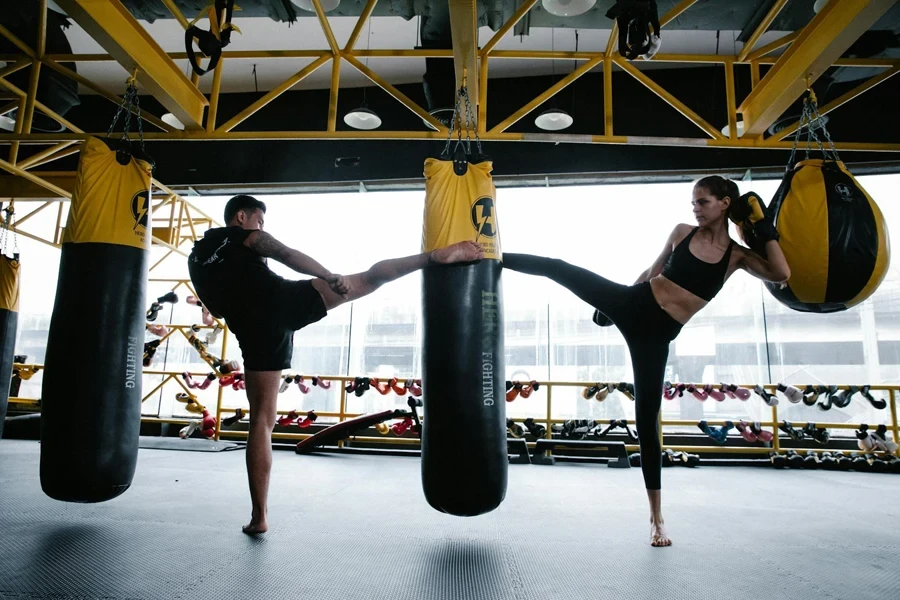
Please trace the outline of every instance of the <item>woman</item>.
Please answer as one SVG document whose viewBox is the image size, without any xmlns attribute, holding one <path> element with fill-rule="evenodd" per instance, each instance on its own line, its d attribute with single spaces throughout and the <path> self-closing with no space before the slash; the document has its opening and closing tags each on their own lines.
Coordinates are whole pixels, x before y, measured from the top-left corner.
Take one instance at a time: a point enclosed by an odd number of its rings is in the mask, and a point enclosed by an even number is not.
<svg viewBox="0 0 900 600">
<path fill-rule="evenodd" d="M 766 259 L 733 241 L 728 232 L 728 210 L 739 198 L 739 190 L 734 182 L 717 176 L 700 179 L 694 186 L 692 204 L 697 226 L 679 224 L 671 232 L 661 253 L 651 267 L 641 274 L 633 286 L 622 285 L 560 260 L 522 254 L 504 253 L 504 267 L 525 273 L 548 277 L 567 288 L 596 309 L 595 320 L 598 324 L 615 324 L 622 332 L 631 353 L 634 373 L 637 430 L 640 440 L 642 469 L 651 511 L 651 546 L 668 546 L 672 543 L 665 530 L 660 501 L 661 453 L 658 431 L 658 421 L 669 343 L 676 338 L 682 327 L 713 298 L 736 270 L 741 269 L 764 281 L 784 283 L 790 278 L 790 272 L 771 220 L 763 219 L 753 224 L 753 234 L 765 245 Z"/>
</svg>

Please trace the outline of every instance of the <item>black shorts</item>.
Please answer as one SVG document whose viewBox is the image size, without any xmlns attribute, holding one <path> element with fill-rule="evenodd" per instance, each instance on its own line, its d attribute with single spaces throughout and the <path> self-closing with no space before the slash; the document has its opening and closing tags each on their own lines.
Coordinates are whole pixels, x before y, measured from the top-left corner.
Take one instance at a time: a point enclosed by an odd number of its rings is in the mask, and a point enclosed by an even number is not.
<svg viewBox="0 0 900 600">
<path fill-rule="evenodd" d="M 237 339 L 242 352 L 245 370 L 260 371 L 269 371 L 289 369 L 291 365 L 294 332 L 325 317 L 327 313 L 322 297 L 309 280 L 287 281 L 273 297 L 262 299 L 254 306 L 243 314 L 226 316 L 226 323 Z"/>
</svg>

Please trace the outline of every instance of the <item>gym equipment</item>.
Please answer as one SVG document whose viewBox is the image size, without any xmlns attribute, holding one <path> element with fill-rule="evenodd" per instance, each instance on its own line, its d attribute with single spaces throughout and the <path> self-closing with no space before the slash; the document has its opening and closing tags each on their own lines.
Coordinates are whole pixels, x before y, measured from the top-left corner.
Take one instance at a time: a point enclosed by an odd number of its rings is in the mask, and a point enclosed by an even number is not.
<svg viewBox="0 0 900 600">
<path fill-rule="evenodd" d="M 885 409 L 887 405 L 887 401 L 882 398 L 876 400 L 871 394 L 869 385 L 865 385 L 860 389 L 860 393 L 871 403 L 874 408 L 881 410 Z"/>
<path fill-rule="evenodd" d="M 891 454 L 897 453 L 898 444 L 893 441 L 887 439 L 887 428 L 885 424 L 879 424 L 874 434 L 876 438 L 876 442 L 880 449 Z"/>
<path fill-rule="evenodd" d="M 295 410 L 291 410 L 288 414 L 278 417 L 276 421 L 277 425 L 285 427 L 293 424 L 296 419 L 297 421 L 298 415 Z"/>
<path fill-rule="evenodd" d="M 601 327 L 605 327 L 612 326 L 613 322 L 604 314 L 598 310 L 595 310 L 593 315 L 592 320 L 595 324 Z"/>
<path fill-rule="evenodd" d="M 506 391 L 505 398 L 506 402 L 511 402 L 515 400 L 518 396 L 522 386 L 521 382 L 507 381 L 506 386 L 507 390 Z"/>
<path fill-rule="evenodd" d="M 313 410 L 310 410 L 305 417 L 297 419 L 296 424 L 299 428 L 307 428 L 313 423 L 317 420 L 318 416 Z"/>
<path fill-rule="evenodd" d="M 800 441 L 804 439 L 805 435 L 803 431 L 804 430 L 793 428 L 791 423 L 785 420 L 783 421 L 779 427 L 780 430 L 788 434 L 790 438 L 796 441 Z"/>
<path fill-rule="evenodd" d="M 425 160 L 426 195 L 424 217 L 423 252 L 465 241 L 479 242 L 484 248 L 484 259 L 474 264 L 430 265 L 423 271 L 423 384 L 428 393 L 422 438 L 422 484 L 427 503 L 437 510 L 458 516 L 474 516 L 494 510 L 505 498 L 508 469 L 504 387 L 505 379 L 500 244 L 490 160 L 483 154 L 466 85 L 458 90 L 456 106 L 446 146 L 440 157 Z M 451 140 L 455 127 L 459 128 L 455 146 Z M 476 148 L 471 144 L 470 131 L 475 131 Z"/>
<path fill-rule="evenodd" d="M 831 452 L 826 451 L 821 453 L 820 464 L 823 469 L 830 470 L 836 470 L 838 467 L 837 461 Z"/>
<path fill-rule="evenodd" d="M 323 380 L 317 376 L 313 376 L 312 381 L 313 385 L 321 388 L 322 389 L 330 389 L 332 385 L 332 381 Z"/>
<path fill-rule="evenodd" d="M 201 415 L 206 411 L 206 408 L 198 402 L 196 396 L 184 392 L 176 393 L 176 401 L 180 402 L 185 404 L 185 410 L 188 412 Z"/>
<path fill-rule="evenodd" d="M 226 426 L 231 426 L 243 419 L 244 415 L 242 407 L 235 410 L 235 414 L 229 417 L 222 419 L 222 424 Z"/>
<path fill-rule="evenodd" d="M 11 202 L 3 211 L 5 216 L 0 227 L 0 437 L 1 439 L 8 405 L 14 358 L 14 349 L 17 331 L 18 320 L 20 256 L 18 250 L 14 219 L 15 211 L 14 206 Z M 11 257 L 7 252 L 10 228 L 13 232 L 13 246 Z"/>
<path fill-rule="evenodd" d="M 735 426 L 736 428 L 744 439 L 749 442 L 755 442 L 758 440 L 758 436 L 751 429 L 749 424 L 745 421 L 741 420 Z"/>
<path fill-rule="evenodd" d="M 785 456 L 787 461 L 788 465 L 793 468 L 804 468 L 804 460 L 803 456 L 796 452 L 796 451 L 792 449 L 787 451 Z"/>
<path fill-rule="evenodd" d="M 536 423 L 533 418 L 526 418 L 523 423 L 528 430 L 531 435 L 537 438 L 543 438 L 546 434 L 546 428 L 544 425 Z"/>
<path fill-rule="evenodd" d="M 146 287 L 150 241 L 150 179 L 153 166 L 145 152 L 136 83 L 132 76 L 123 101 L 108 132 L 109 137 L 119 117 L 125 112 L 125 131 L 121 139 L 89 137 L 82 146 L 70 210 L 63 237 L 56 297 L 49 328 L 42 393 L 40 478 L 43 491 L 53 499 L 76 502 L 102 502 L 124 493 L 133 482 L 139 444 L 142 378 L 141 346 L 145 329 Z M 102 364 L 108 376 L 98 378 L 92 369 L 72 369 L 72 350 L 76 347 L 80 364 Z M 128 137 L 132 106 L 138 110 L 139 145 L 135 145 Z M 78 443 L 72 443 L 72 432 L 77 432 Z"/>
<path fill-rule="evenodd" d="M 517 438 L 521 438 L 524 434 L 525 430 L 521 425 L 516 424 L 514 420 L 510 419 L 506 420 L 507 431 L 512 435 Z"/>
<path fill-rule="evenodd" d="M 147 321 L 152 322 L 156 320 L 163 304 L 168 303 L 174 304 L 178 302 L 178 295 L 173 291 L 171 291 L 166 294 L 158 298 L 151 305 L 146 314 Z"/>
<path fill-rule="evenodd" d="M 825 402 L 819 402 L 818 407 L 822 410 L 830 410 L 834 402 L 834 398 L 837 394 L 839 390 L 838 386 L 826 386 L 825 398 Z M 849 398 L 848 401 L 849 404 Z"/>
<path fill-rule="evenodd" d="M 890 258 L 888 229 L 879 207 L 841 162 L 825 125 L 820 120 L 814 92 L 810 91 L 804 101 L 804 108 L 785 176 L 767 211 L 767 216 L 773 219 L 780 238 L 780 244 L 791 270 L 791 276 L 785 288 L 773 283 L 765 284 L 772 296 L 785 305 L 797 311 L 825 313 L 843 311 L 867 299 L 880 285 L 887 271 Z M 805 160 L 795 162 L 796 151 L 802 130 L 807 133 L 807 148 Z M 810 159 L 809 154 L 812 140 L 816 142 L 824 159 Z M 816 130 L 821 129 L 831 149 L 825 148 Z"/>
<path fill-rule="evenodd" d="M 422 406 L 422 401 L 415 398 L 409 398 L 407 403 L 411 411 L 404 411 L 399 409 L 389 410 L 357 417 L 334 424 L 317 432 L 313 435 L 300 441 L 295 448 L 296 454 L 305 454 L 325 445 L 335 443 L 369 427 L 391 419 L 411 417 L 413 419 L 415 432 L 421 432 L 421 422 L 418 416 L 417 408 Z"/>
<path fill-rule="evenodd" d="M 197 389 L 204 390 L 208 388 L 217 378 L 214 373 L 210 373 L 205 377 L 203 381 L 199 383 L 195 382 L 189 372 L 182 372 L 182 378 L 189 389 Z"/>
<path fill-rule="evenodd" d="M 741 400 L 744 401 L 748 400 L 751 395 L 751 391 L 745 388 L 739 387 L 733 384 L 721 384 L 723 390 L 727 392 L 732 398 L 736 397 Z"/>
<path fill-rule="evenodd" d="M 618 0 L 607 12 L 605 16 L 618 24 L 618 48 L 620 55 L 630 60 L 641 58 L 649 60 L 658 52 L 661 46 L 661 29 L 658 14 L 657 4 L 655 0 L 646 0 L 638 2 L 631 0 Z"/>
<path fill-rule="evenodd" d="M 797 404 L 803 401 L 803 394 L 800 390 L 793 386 L 785 385 L 780 382 L 777 386 L 777 391 L 781 392 L 792 404 Z"/>
<path fill-rule="evenodd" d="M 202 418 L 200 426 L 201 436 L 208 438 L 215 438 L 217 422 L 216 418 L 210 414 L 208 410 L 204 409 L 202 412 Z"/>
<path fill-rule="evenodd" d="M 522 439 L 507 439 L 507 451 L 509 462 L 509 464 L 531 464 L 531 461 L 526 440 Z"/>
<path fill-rule="evenodd" d="M 214 0 L 209 7 L 208 14 L 210 22 L 210 31 L 203 31 L 194 24 L 203 17 L 203 11 L 191 22 L 185 32 L 185 47 L 192 69 L 199 77 L 216 68 L 221 56 L 222 49 L 229 45 L 232 30 L 241 33 L 239 28 L 231 22 L 234 8 L 235 0 Z M 197 40 L 200 51 L 211 59 L 205 70 L 199 66 L 193 46 L 193 39 Z M 224 10 L 224 18 L 223 23 L 218 22 Z"/>
<path fill-rule="evenodd" d="M 726 444 L 728 432 L 735 427 L 733 421 L 726 421 L 724 426 L 720 427 L 715 427 L 709 426 L 706 420 L 702 420 L 698 422 L 698 426 L 701 430 L 718 444 Z"/>
<path fill-rule="evenodd" d="M 697 399 L 701 401 L 705 401 L 708 399 L 709 395 L 708 391 L 704 388 L 698 388 L 692 384 L 687 386 L 687 391 L 693 395 Z"/>
<path fill-rule="evenodd" d="M 188 425 L 182 428 L 179 432 L 179 436 L 182 440 L 191 437 L 195 431 L 199 430 L 201 425 L 200 421 L 196 420 L 191 420 Z"/>
<path fill-rule="evenodd" d="M 545 452 L 552 451 L 557 448 L 588 449 L 603 448 L 610 454 L 610 459 L 606 465 L 611 468 L 630 468 L 631 466 L 624 442 L 611 442 L 595 440 L 582 440 L 538 439 L 532 452 L 531 460 L 533 464 L 548 465 L 556 464 L 553 455 L 545 456 Z"/>
<path fill-rule="evenodd" d="M 809 469 L 813 469 L 818 468 L 820 462 L 818 457 L 815 452 L 807 452 L 806 456 L 803 459 L 803 467 Z"/>
<path fill-rule="evenodd" d="M 755 422 L 750 425 L 750 431 L 757 436 L 758 441 L 762 442 L 767 443 L 772 441 L 774 437 L 773 433 L 768 431 L 761 428 L 761 422 Z"/>
<path fill-rule="evenodd" d="M 770 406 L 778 406 L 778 399 L 774 394 L 770 394 L 762 385 L 758 385 L 752 389 L 764 402 Z"/>
<path fill-rule="evenodd" d="M 830 434 L 827 429 L 821 428 L 817 428 L 814 423 L 807 423 L 803 431 L 804 434 L 820 444 L 827 444 L 830 439 Z"/>
</svg>

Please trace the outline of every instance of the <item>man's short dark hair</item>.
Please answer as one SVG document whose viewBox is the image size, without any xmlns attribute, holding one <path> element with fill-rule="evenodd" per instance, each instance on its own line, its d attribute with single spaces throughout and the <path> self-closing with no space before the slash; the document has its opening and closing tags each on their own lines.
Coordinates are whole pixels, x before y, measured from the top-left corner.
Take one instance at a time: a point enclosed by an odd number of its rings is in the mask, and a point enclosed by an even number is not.
<svg viewBox="0 0 900 600">
<path fill-rule="evenodd" d="M 246 211 L 251 213 L 256 209 L 260 209 L 263 213 L 267 212 L 265 203 L 249 195 L 237 195 L 230 199 L 226 205 L 224 212 L 224 219 L 226 224 L 231 222 L 240 211 Z"/>
</svg>

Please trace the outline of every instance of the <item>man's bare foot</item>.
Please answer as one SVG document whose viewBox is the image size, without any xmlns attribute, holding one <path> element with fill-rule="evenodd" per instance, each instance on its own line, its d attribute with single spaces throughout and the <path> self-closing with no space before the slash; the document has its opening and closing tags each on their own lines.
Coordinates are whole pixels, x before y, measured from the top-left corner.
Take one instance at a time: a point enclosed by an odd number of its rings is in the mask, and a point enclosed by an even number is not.
<svg viewBox="0 0 900 600">
<path fill-rule="evenodd" d="M 248 535 L 256 535 L 264 533 L 268 530 L 267 522 L 263 521 L 259 522 L 255 521 L 251 521 L 249 524 L 242 527 L 242 532 Z"/>
<path fill-rule="evenodd" d="M 484 255 L 483 249 L 479 244 L 469 241 L 457 243 L 446 247 L 435 250 L 431 253 L 431 261 L 440 264 L 449 264 L 461 262 L 471 262 L 482 259 Z"/>
<path fill-rule="evenodd" d="M 656 547 L 667 547 L 673 544 L 666 531 L 662 520 L 657 521 L 651 520 L 651 546 Z"/>
</svg>

